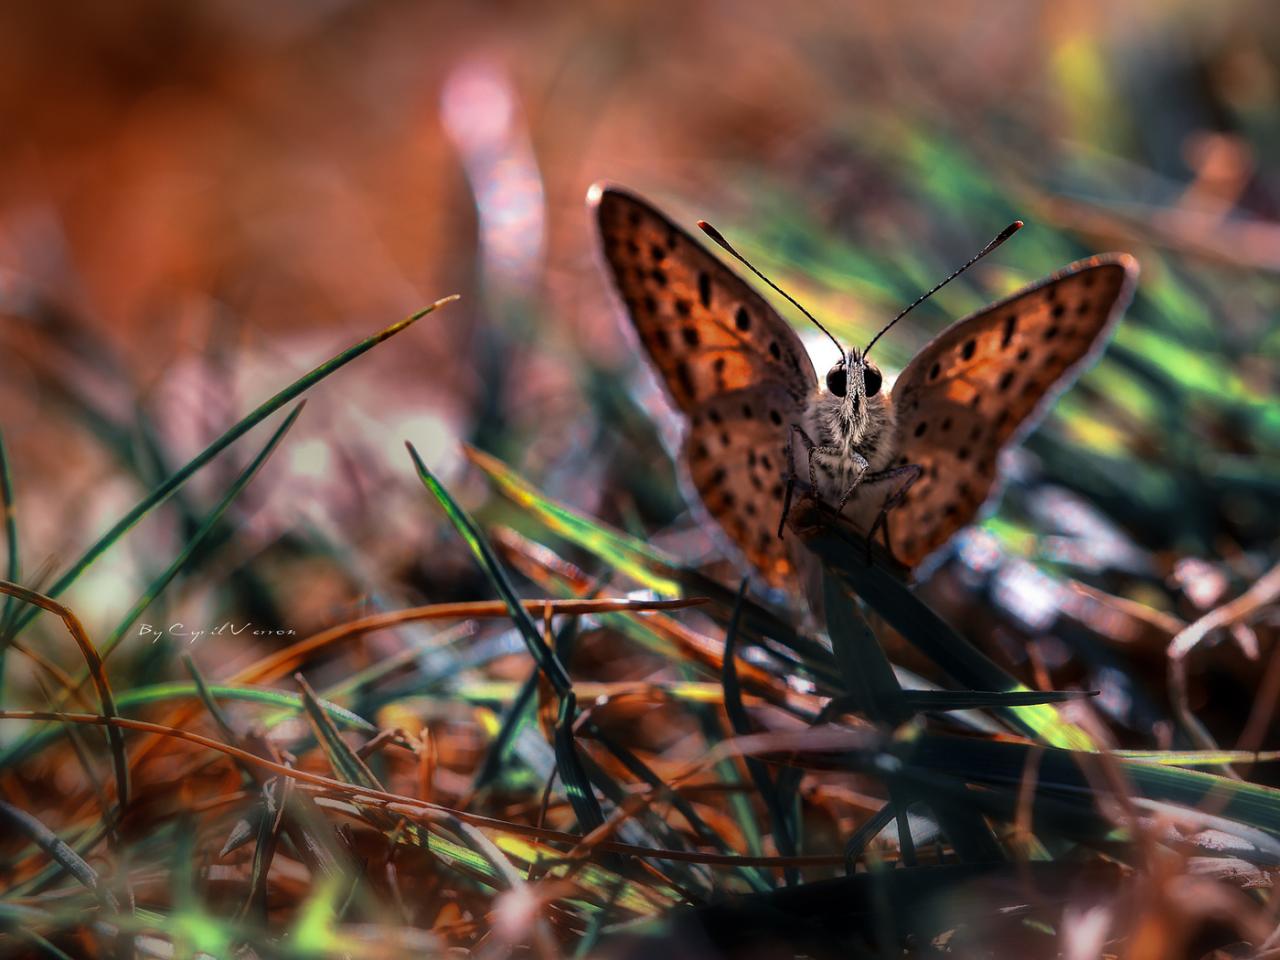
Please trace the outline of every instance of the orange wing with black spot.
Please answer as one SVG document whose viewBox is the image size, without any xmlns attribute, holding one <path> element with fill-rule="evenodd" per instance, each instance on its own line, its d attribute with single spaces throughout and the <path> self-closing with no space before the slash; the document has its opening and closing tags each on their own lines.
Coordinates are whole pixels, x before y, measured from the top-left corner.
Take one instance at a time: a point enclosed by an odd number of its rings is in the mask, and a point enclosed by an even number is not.
<svg viewBox="0 0 1280 960">
<path fill-rule="evenodd" d="M 1097 356 L 1132 295 L 1138 272 L 1136 260 L 1123 253 L 1081 260 L 1054 275 L 948 327 L 921 350 L 900 375 L 891 394 L 897 415 L 899 464 L 916 463 L 925 471 L 899 506 L 888 515 L 894 553 L 905 565 L 915 566 L 973 519 L 994 488 L 998 452 L 1032 427 L 1053 400 Z"/>
<path fill-rule="evenodd" d="M 798 421 L 802 411 L 788 392 L 774 385 L 768 384 L 718 395 L 707 400 L 691 416 L 683 448 L 692 481 L 706 507 L 747 558 L 775 586 L 788 586 L 795 566 L 785 543 L 778 537 L 785 487 L 785 432 L 789 423 Z"/>
<path fill-rule="evenodd" d="M 690 236 L 645 201 L 615 187 L 597 184 L 590 189 L 589 202 L 595 209 L 604 254 L 635 329 L 676 405 L 687 414 L 711 397 L 772 381 L 803 403 L 817 383 L 811 361 L 797 334 L 755 290 Z"/>
<path fill-rule="evenodd" d="M 684 450 L 692 480 L 706 508 L 747 557 L 772 583 L 781 584 L 791 570 L 783 543 L 775 536 L 781 508 L 784 449 L 790 424 L 797 422 L 818 382 L 811 361 L 797 334 L 755 290 L 689 235 L 645 201 L 616 187 L 596 184 L 587 199 L 596 214 L 604 256 L 638 337 L 676 406 L 689 417 Z"/>
</svg>

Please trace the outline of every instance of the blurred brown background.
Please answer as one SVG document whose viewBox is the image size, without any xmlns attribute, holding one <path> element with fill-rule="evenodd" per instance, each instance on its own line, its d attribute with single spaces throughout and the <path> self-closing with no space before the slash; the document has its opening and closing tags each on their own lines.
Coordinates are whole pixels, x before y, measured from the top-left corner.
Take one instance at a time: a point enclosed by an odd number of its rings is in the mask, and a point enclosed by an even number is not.
<svg viewBox="0 0 1280 960">
<path fill-rule="evenodd" d="M 46 589 L 115 521 L 266 398 L 363 337 L 449 293 L 463 297 L 315 386 L 293 431 L 156 598 L 147 595 L 285 415 L 256 428 L 113 545 L 61 598 L 108 653 L 111 685 L 140 714 L 165 719 L 189 650 L 210 682 L 222 683 L 287 643 L 371 611 L 495 595 L 495 588 L 416 476 L 402 444 L 408 439 L 501 549 L 524 596 L 555 592 L 527 560 L 556 555 L 583 566 L 574 587 L 621 595 L 637 586 L 614 557 L 557 539 L 466 465 L 463 442 L 493 453 L 545 492 L 731 585 L 740 576 L 689 513 L 664 442 L 674 424 L 626 329 L 596 258 L 584 194 L 601 177 L 628 184 L 689 225 L 702 216 L 855 344 L 1019 216 L 1028 228 L 914 313 L 875 348 L 888 373 L 947 322 L 1087 254 L 1124 249 L 1142 262 L 1141 287 L 1108 349 L 1002 468 L 1008 485 L 989 517 L 957 537 L 915 595 L 1027 686 L 1099 693 L 1063 707 L 1068 719 L 1104 720 L 1099 741 L 1127 747 L 1276 746 L 1275 691 L 1280 685 L 1274 594 L 1207 637 L 1188 660 L 1185 704 L 1170 690 L 1170 638 L 1275 573 L 1280 532 L 1280 9 L 1271 1 L 729 2 L 425 3 L 324 0 L 122 0 L 0 4 L 0 429 L 14 486 L 19 570 L 0 553 L 4 576 Z M 380 726 L 423 733 L 420 755 L 371 755 L 395 788 L 467 807 L 502 719 L 522 723 L 528 691 L 549 707 L 521 636 L 501 619 L 441 629 L 409 623 L 298 656 L 262 681 L 293 692 L 292 670 Z M 556 627 L 583 708 L 662 774 L 713 750 L 732 730 L 720 705 L 723 602 L 679 616 L 707 641 L 696 650 L 584 620 Z M 225 837 L 258 802 L 229 763 L 199 792 L 178 752 L 157 751 L 140 769 L 119 865 L 97 845 L 94 863 L 145 874 L 142 907 L 169 904 L 175 943 L 215 915 L 182 893 L 189 871 L 213 882 Z M 91 765 L 60 740 L 7 777 L 5 798 L 69 837 L 105 809 Z M 56 617 L 42 616 L 15 641 L 0 623 L 0 701 L 43 709 L 83 658 Z M 346 918 L 361 924 L 386 906 L 451 943 L 480 943 L 502 898 L 469 893 L 423 849 L 423 885 Z M 552 748 L 531 725 L 502 770 L 493 810 L 522 823 L 582 824 Z M 786 698 L 844 691 L 826 647 L 781 633 L 738 654 Z M 805 791 L 807 847 L 838 872 L 844 844 L 881 804 L 878 781 Z M 1140 930 L 1152 902 L 1178 919 L 1215 908 L 1162 853 L 1145 875 L 1171 886 L 1105 904 Z M 741 805 L 731 777 L 697 800 L 737 852 L 754 850 L 765 807 Z M 152 641 L 142 625 L 232 623 L 293 632 Z M 98 918 L 60 884 L 38 894 L 73 934 Z M 44 882 L 45 850 L 33 847 L 3 868 L 30 885 L 5 901 L 16 908 Z M 318 770 L 326 763 L 294 718 L 272 734 Z M 284 911 L 331 896 L 281 873 Z M 639 697 L 594 703 L 594 682 L 658 684 Z M 1045 848 L 1057 866 L 1075 867 L 1081 847 Z M 0 728 L 6 751 L 31 725 L 9 719 Z M 563 910 L 574 938 L 595 911 Z M 822 371 L 831 346 L 805 328 Z M 1213 820 L 1203 849 L 1229 853 Z M 1275 802 L 1249 805 L 1277 831 Z M 1262 764 L 1245 776 L 1274 784 L 1278 768 Z M 1024 853 L 1021 791 L 1012 853 Z M 607 918 L 620 886 L 595 892 Z M 1001 912 L 1030 936 L 1029 913 Z M 204 795 L 199 838 L 188 812 Z M 1274 872 L 1273 843 L 1253 863 Z"/>
<path fill-rule="evenodd" d="M 583 369 L 609 377 L 636 364 L 593 254 L 583 198 L 590 181 L 611 177 L 653 196 L 682 218 L 713 218 L 846 332 L 883 317 L 1008 219 L 989 198 L 1089 249 L 1142 247 L 1143 209 L 1119 216 L 1069 204 L 1083 167 L 1121 203 L 1189 204 L 1196 218 L 1169 229 L 1224 256 L 1233 236 L 1208 230 L 1236 205 L 1263 221 L 1275 213 L 1276 18 L 1269 3 L 870 3 L 593 2 L 570 4 L 127 2 L 111 4 L 8 4 L 0 14 L 0 254 L 7 308 L 0 326 L 0 403 L 22 511 L 27 568 L 65 558 L 138 497 L 141 478 L 124 469 L 140 411 L 152 419 L 175 466 L 311 363 L 439 296 L 460 291 L 461 302 L 322 385 L 286 453 L 246 501 L 263 544 L 302 521 L 396 565 L 416 562 L 421 503 L 399 445 L 407 436 L 474 504 L 484 486 L 460 473 L 460 438 L 494 449 L 571 502 L 617 520 L 630 501 L 610 493 L 609 472 L 654 463 L 594 400 Z M 922 259 L 892 286 L 850 281 L 844 263 L 889 251 Z M 970 198 L 947 155 L 924 148 L 931 136 L 956 145 L 992 193 Z M 1273 234 L 1262 227 L 1245 260 L 1279 266 Z M 678 511 L 669 489 L 639 503 L 644 517 Z M 864 147 L 888 142 L 911 162 L 867 158 Z M 93 576 L 107 602 L 126 566 Z M 891 347 L 900 362 L 936 316 Z M 1067 260 L 1052 250 L 1031 257 L 1030 272 Z"/>
</svg>

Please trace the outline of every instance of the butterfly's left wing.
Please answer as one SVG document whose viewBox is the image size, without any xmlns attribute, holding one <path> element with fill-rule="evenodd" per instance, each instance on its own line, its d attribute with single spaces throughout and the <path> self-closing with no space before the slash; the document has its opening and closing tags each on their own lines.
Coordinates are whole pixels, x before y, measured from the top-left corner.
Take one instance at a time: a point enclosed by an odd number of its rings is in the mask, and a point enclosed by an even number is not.
<svg viewBox="0 0 1280 960">
<path fill-rule="evenodd" d="M 1044 280 L 955 323 L 927 344 L 900 375 L 891 394 L 897 422 L 899 464 L 917 463 L 924 472 L 888 519 L 894 553 L 904 564 L 914 567 L 973 519 L 994 488 L 998 452 L 1033 425 L 1052 400 L 1103 348 L 1113 325 L 1129 302 L 1138 272 L 1137 261 L 1127 254 L 1111 254 L 1080 261 Z"/>
</svg>

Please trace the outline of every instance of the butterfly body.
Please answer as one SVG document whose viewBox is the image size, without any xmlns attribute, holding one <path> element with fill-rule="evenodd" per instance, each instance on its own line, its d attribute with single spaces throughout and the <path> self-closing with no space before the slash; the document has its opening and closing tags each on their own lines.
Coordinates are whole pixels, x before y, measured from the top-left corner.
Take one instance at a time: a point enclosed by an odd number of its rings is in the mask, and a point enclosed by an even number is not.
<svg viewBox="0 0 1280 960">
<path fill-rule="evenodd" d="M 886 392 L 880 371 L 864 351 L 844 350 L 821 384 L 797 334 L 757 292 L 709 251 L 646 201 L 618 187 L 597 183 L 589 193 L 606 262 L 640 343 L 686 424 L 681 457 L 701 504 L 741 553 L 775 586 L 793 586 L 806 552 L 779 526 L 793 483 L 805 483 L 865 535 L 882 526 L 897 560 L 914 568 L 971 520 L 996 489 L 996 457 L 1033 425 L 1052 400 L 1098 353 L 1132 293 L 1137 265 L 1126 253 L 1088 258 L 951 325 L 921 349 Z"/>
<path fill-rule="evenodd" d="M 866 477 L 885 471 L 895 456 L 895 422 L 891 400 L 878 390 L 873 396 L 868 394 L 857 354 L 851 354 L 837 368 L 843 369 L 846 388 L 844 397 L 820 387 L 811 397 L 802 419 L 803 433 L 813 442 L 812 459 L 814 466 L 811 481 L 823 498 L 834 504 L 848 500 Z M 795 464 L 798 476 L 805 477 L 808 463 Z"/>
</svg>

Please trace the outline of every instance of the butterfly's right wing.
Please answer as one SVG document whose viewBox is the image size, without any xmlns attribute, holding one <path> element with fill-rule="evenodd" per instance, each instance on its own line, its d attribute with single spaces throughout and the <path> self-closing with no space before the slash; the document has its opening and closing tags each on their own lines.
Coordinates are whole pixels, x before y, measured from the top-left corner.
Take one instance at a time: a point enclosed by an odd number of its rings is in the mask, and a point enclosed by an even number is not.
<svg viewBox="0 0 1280 960">
<path fill-rule="evenodd" d="M 1080 261 L 1046 279 L 951 325 L 926 345 L 900 375 L 891 393 L 897 421 L 899 464 L 916 463 L 924 473 L 888 519 L 895 555 L 908 566 L 915 566 L 974 518 L 995 487 L 997 458 L 1002 449 L 1030 429 L 1053 400 L 1100 351 L 1132 295 L 1138 272 L 1136 260 L 1125 254 L 1111 254 Z"/>
<path fill-rule="evenodd" d="M 708 511 L 756 567 L 776 586 L 786 581 L 792 568 L 776 532 L 781 510 L 784 471 L 783 454 L 791 424 L 796 423 L 817 383 L 812 364 L 797 334 L 761 296 L 693 238 L 644 201 L 615 187 L 595 184 L 587 198 L 597 217 L 604 254 L 633 326 L 674 403 L 689 417 L 683 452 L 695 487 Z"/>
<path fill-rule="evenodd" d="M 790 586 L 795 567 L 784 540 L 778 537 L 785 487 L 786 468 L 784 451 L 789 424 L 799 422 L 802 410 L 789 392 L 770 384 L 713 396 L 692 413 L 683 449 L 692 481 L 708 511 L 771 585 Z"/>
</svg>

